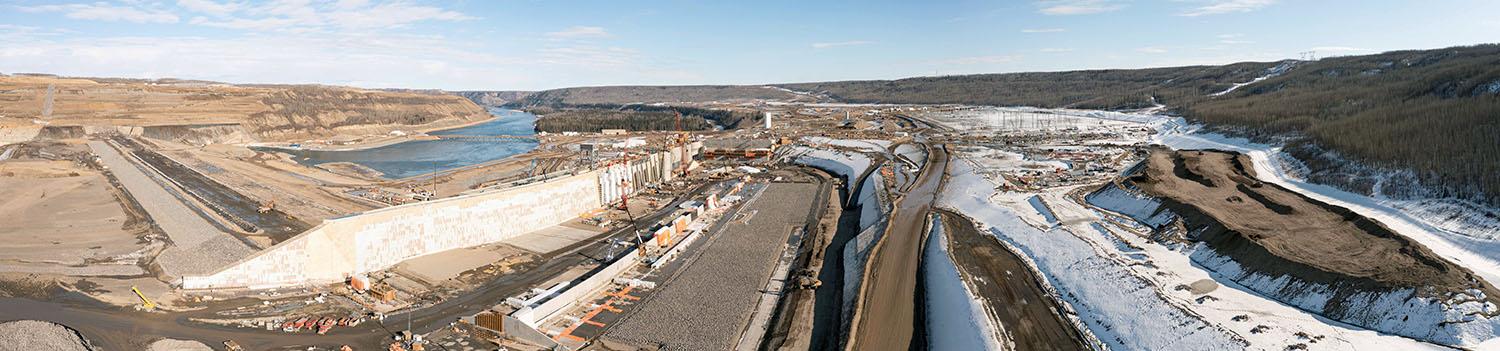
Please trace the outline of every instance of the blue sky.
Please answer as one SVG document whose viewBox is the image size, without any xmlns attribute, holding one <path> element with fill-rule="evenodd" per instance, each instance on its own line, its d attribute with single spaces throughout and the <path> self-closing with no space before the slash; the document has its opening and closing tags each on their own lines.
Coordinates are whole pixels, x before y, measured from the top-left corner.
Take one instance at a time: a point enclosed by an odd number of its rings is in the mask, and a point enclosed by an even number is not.
<svg viewBox="0 0 1500 351">
<path fill-rule="evenodd" d="M 1170 0 L 922 1 L 566 1 L 510 0 L 467 1 L 373 0 L 307 1 L 144 0 L 63 2 L 0 0 L 0 73 L 37 72 L 79 76 L 204 79 L 240 83 L 321 83 L 378 88 L 395 87 L 461 90 L 533 90 L 574 86 L 637 84 L 751 84 L 858 79 L 887 79 L 927 75 L 1168 66 L 1280 60 L 1309 50 L 1325 56 L 1500 42 L 1500 1 Z"/>
</svg>

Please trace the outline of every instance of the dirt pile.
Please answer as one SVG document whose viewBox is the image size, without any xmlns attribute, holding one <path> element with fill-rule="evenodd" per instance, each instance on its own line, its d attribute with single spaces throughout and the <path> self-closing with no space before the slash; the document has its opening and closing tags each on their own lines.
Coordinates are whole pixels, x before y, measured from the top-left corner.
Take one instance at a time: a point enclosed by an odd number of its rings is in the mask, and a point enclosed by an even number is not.
<svg viewBox="0 0 1500 351">
<path fill-rule="evenodd" d="M 0 77 L 0 125 L 30 125 L 33 119 L 42 120 L 52 126 L 156 126 L 179 125 L 210 126 L 239 124 L 264 141 L 288 141 L 298 139 L 329 137 L 338 134 L 383 134 L 395 129 L 433 128 L 477 121 L 491 117 L 481 107 L 460 96 L 390 91 L 381 91 L 329 86 L 251 86 L 206 82 L 163 80 L 159 81 L 25 76 Z M 52 99 L 50 115 L 45 113 L 49 92 Z"/>
<path fill-rule="evenodd" d="M 1319 202 L 1275 185 L 1257 180 L 1250 160 L 1246 155 L 1213 151 L 1178 151 L 1156 150 L 1149 155 L 1145 167 L 1129 179 L 1129 183 L 1151 195 L 1164 199 L 1164 205 L 1180 216 L 1187 227 L 1196 231 L 1191 238 L 1206 243 L 1219 252 L 1243 263 L 1282 259 L 1286 263 L 1257 267 L 1266 273 L 1291 275 L 1308 281 L 1361 285 L 1366 288 L 1411 288 L 1431 286 L 1447 291 L 1460 291 L 1477 286 L 1471 273 L 1441 258 L 1422 245 L 1393 232 L 1379 223 L 1343 208 Z"/>
<path fill-rule="evenodd" d="M 90 344 L 75 331 L 67 327 L 55 323 L 32 320 L 20 320 L 10 322 L 0 323 L 0 341 L 0 351 L 43 350 L 91 350 Z"/>
</svg>

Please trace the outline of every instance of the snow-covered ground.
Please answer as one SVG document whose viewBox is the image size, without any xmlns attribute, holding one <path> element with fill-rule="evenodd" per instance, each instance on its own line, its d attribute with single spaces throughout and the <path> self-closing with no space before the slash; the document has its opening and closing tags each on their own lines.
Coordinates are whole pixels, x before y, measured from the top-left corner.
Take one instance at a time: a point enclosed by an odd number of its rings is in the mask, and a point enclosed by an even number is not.
<svg viewBox="0 0 1500 351">
<path fill-rule="evenodd" d="M 958 211 L 975 219 L 978 226 L 1024 254 L 1026 258 L 1059 293 L 1089 331 L 1113 350 L 1157 350 L 1172 349 L 1213 350 L 1242 349 L 1246 342 L 1230 332 L 1204 322 L 1189 311 L 1162 298 L 1150 281 L 1134 274 L 1126 263 L 1101 252 L 1095 246 L 1066 229 L 1058 228 L 1043 230 L 1027 224 L 1016 214 L 1017 210 L 989 202 L 995 185 L 975 173 L 966 159 L 951 163 L 950 176 L 939 202 L 940 206 Z"/>
<path fill-rule="evenodd" d="M 954 164 L 940 205 L 972 216 L 982 228 L 1024 253 L 1093 334 L 1114 350 L 1200 349 L 1253 349 L 1278 350 L 1300 344 L 1314 350 L 1439 349 L 1443 347 L 1345 325 L 1272 300 L 1220 277 L 1191 261 L 1188 251 L 1174 250 L 1143 238 L 1134 222 L 1109 220 L 1101 213 L 1067 198 L 1063 189 L 1032 195 L 996 192 L 992 181 L 973 171 L 973 162 L 983 164 L 986 160 L 967 157 Z M 1061 225 L 1053 226 L 1038 219 L 1046 218 L 1032 203 L 1042 201 Z M 1179 288 L 1195 284 L 1217 287 L 1201 293 Z"/>
<path fill-rule="evenodd" d="M 1113 127 L 1135 125 L 1132 121 L 1089 116 L 1083 110 L 1042 109 L 1023 107 L 972 107 L 954 111 L 931 113 L 924 115 L 952 128 L 968 131 L 1017 132 L 1058 131 L 1072 129 L 1097 129 L 1101 127 Z"/>
<path fill-rule="evenodd" d="M 1223 263 L 1206 258 L 1212 251 L 1202 247 L 1178 245 L 1166 246 L 1146 239 L 1150 229 L 1133 220 L 1100 211 L 1063 195 L 1072 188 L 1056 188 L 1036 193 L 996 191 L 1004 181 L 997 173 L 1059 165 L 1034 163 L 1015 152 L 984 148 L 966 148 L 957 153 L 940 205 L 974 217 L 978 225 L 1025 255 L 1086 327 L 1111 349 L 1255 349 L 1280 350 L 1294 346 L 1317 350 L 1440 349 L 1444 347 L 1341 323 L 1267 297 L 1194 260 L 1195 253 L 1200 260 Z M 1106 123 L 1062 122 L 1091 131 L 1116 131 L 1120 136 L 1108 144 L 1127 145 L 1139 142 L 1151 142 L 1181 148 L 1214 148 L 1247 152 L 1257 159 L 1258 174 L 1270 174 L 1269 147 L 1261 145 L 1221 145 L 1218 137 L 1192 133 L 1197 129 L 1180 118 L 1157 115 L 1099 111 L 1008 108 L 1006 113 L 943 114 L 938 120 L 966 132 L 1001 130 L 1018 124 L 994 119 L 1078 117 L 1102 120 Z M 1155 211 L 1150 199 L 1126 191 L 1089 201 L 1113 201 L 1135 205 L 1135 211 Z M 1422 310 L 1434 306 L 1403 300 L 1384 307 Z M 1159 225 L 1172 217 L 1155 213 L 1128 214 Z M 1433 320 L 1443 320 L 1444 311 L 1430 311 Z M 1213 267 L 1233 274 L 1234 266 L 1218 265 Z M 1473 345 L 1475 338 L 1445 341 Z M 1426 320 L 1409 325 L 1430 325 Z M 1301 193 L 1309 190 L 1288 185 Z M 1483 336 L 1482 330 L 1471 335 Z"/>
<path fill-rule="evenodd" d="M 802 141 L 810 144 L 836 146 L 861 150 L 864 152 L 870 152 L 886 154 L 889 153 L 887 149 L 891 146 L 892 142 L 888 140 L 868 139 L 836 139 L 825 137 L 810 136 L 802 138 Z"/>
<path fill-rule="evenodd" d="M 1000 336 L 1006 334 L 1003 327 L 991 321 L 979 300 L 961 278 L 955 264 L 948 255 L 948 244 L 941 225 L 932 225 L 923 258 L 926 315 L 928 347 L 932 350 L 1004 350 L 1009 348 L 1004 345 Z"/>
<path fill-rule="evenodd" d="M 1341 190 L 1330 186 L 1310 183 L 1290 177 L 1284 163 L 1273 161 L 1281 150 L 1277 147 L 1256 143 L 1240 138 L 1233 138 L 1211 133 L 1178 133 L 1159 136 L 1157 142 L 1178 149 L 1216 149 L 1242 152 L 1250 156 L 1254 162 L 1257 175 L 1262 180 L 1277 184 L 1320 201 L 1347 208 L 1365 216 L 1376 220 L 1402 235 L 1414 239 L 1446 258 L 1474 271 L 1489 282 L 1500 282 L 1500 241 L 1478 239 L 1454 233 L 1431 224 L 1419 217 L 1392 207 L 1390 203 L 1402 203 L 1400 200 L 1382 200 Z"/>
</svg>

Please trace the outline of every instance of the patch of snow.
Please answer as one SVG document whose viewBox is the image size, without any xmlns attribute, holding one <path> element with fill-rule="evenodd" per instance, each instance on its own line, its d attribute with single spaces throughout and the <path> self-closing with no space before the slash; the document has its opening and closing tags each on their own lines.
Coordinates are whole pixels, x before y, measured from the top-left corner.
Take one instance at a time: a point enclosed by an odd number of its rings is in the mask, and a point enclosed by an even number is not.
<svg viewBox="0 0 1500 351">
<path fill-rule="evenodd" d="M 978 298 L 961 278 L 955 264 L 948 255 L 948 244 L 941 225 L 932 225 L 923 258 L 926 316 L 929 350 L 1006 350 L 1001 335 L 1006 335 L 1005 327 L 992 322 Z"/>
<path fill-rule="evenodd" d="M 1152 350 L 1175 349 L 1208 350 L 1242 349 L 1248 346 L 1246 341 L 1227 331 L 1209 324 L 1185 309 L 1164 300 L 1150 281 L 1135 275 L 1123 263 L 1100 255 L 1092 245 L 1063 229 L 1041 230 L 1026 224 L 1012 209 L 991 204 L 988 200 L 994 192 L 994 185 L 977 175 L 966 162 L 953 162 L 949 180 L 939 202 L 942 207 L 953 209 L 974 218 L 979 226 L 1009 245 L 1018 248 L 1025 257 L 1060 294 L 1064 303 L 1071 307 L 1091 333 L 1113 350 Z"/>
</svg>

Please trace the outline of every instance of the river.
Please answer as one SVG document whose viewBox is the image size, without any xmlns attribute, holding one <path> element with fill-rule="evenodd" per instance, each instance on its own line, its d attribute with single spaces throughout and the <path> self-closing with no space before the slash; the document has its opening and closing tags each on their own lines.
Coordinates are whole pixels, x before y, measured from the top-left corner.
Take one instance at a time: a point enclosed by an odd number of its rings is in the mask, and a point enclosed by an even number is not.
<svg viewBox="0 0 1500 351">
<path fill-rule="evenodd" d="M 538 145 L 538 141 L 533 139 L 511 139 L 507 140 L 415 140 L 367 149 L 332 151 L 297 149 L 266 149 L 291 154 L 298 163 L 309 166 L 334 162 L 350 162 L 381 172 L 387 179 L 399 179 L 468 166 L 508 157 L 534 150 Z M 535 136 L 534 125 L 537 116 L 521 111 L 492 108 L 489 112 L 497 117 L 481 124 L 427 133 L 433 135 L 498 136 Z"/>
</svg>

